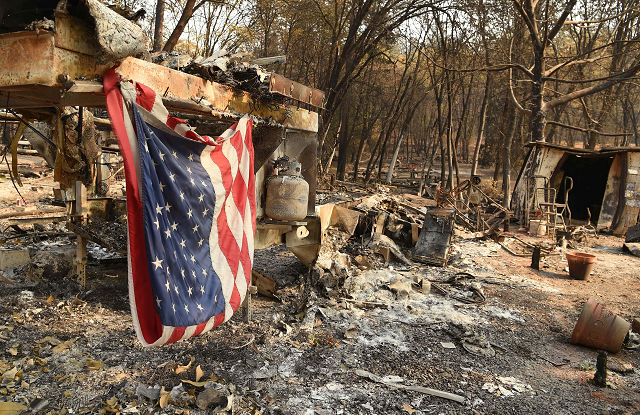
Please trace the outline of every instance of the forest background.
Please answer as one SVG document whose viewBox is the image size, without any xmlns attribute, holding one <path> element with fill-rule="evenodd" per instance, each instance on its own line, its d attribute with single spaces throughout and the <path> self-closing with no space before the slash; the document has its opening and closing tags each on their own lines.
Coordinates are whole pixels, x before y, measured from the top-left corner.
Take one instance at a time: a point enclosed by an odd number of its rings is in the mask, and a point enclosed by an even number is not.
<svg viewBox="0 0 640 415">
<path fill-rule="evenodd" d="M 528 142 L 537 141 L 593 149 L 605 146 L 638 146 L 640 107 L 638 102 L 640 61 L 640 0 L 458 0 L 121 0 L 120 5 L 134 10 L 143 7 L 148 11 L 141 24 L 153 41 L 153 49 L 206 57 L 222 49 L 256 58 L 286 54 L 286 63 L 271 65 L 268 69 L 325 92 L 325 107 L 321 114 L 318 147 L 320 177 L 334 167 L 338 180 L 363 181 L 390 181 L 398 164 L 423 173 L 437 172 L 443 185 L 451 188 L 469 177 L 461 172 L 461 165 L 468 162 L 472 175 L 481 167 L 493 169 L 493 180 L 501 179 L 507 207 L 511 180 L 522 164 Z"/>
</svg>

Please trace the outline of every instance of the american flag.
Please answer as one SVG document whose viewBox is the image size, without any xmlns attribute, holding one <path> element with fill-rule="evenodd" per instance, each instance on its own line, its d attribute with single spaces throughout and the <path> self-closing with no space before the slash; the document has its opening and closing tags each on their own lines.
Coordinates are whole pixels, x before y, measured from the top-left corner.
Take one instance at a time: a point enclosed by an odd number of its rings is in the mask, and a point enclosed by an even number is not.
<svg viewBox="0 0 640 415">
<path fill-rule="evenodd" d="M 253 257 L 253 239 L 255 231 L 255 194 L 251 117 L 245 116 L 216 139 L 196 134 L 184 121 L 171 117 L 154 90 L 133 81 L 120 81 L 112 69 L 104 77 L 108 111 L 122 152 L 125 167 L 129 237 L 129 293 L 134 326 L 139 340 L 146 346 L 155 346 L 199 335 L 228 320 L 243 302 L 250 282 Z"/>
</svg>

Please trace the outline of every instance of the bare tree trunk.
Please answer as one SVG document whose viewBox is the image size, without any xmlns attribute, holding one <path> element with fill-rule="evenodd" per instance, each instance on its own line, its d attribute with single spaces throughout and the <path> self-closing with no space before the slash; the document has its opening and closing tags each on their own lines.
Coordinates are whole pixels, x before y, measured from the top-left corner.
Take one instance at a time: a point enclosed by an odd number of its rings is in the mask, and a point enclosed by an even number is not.
<svg viewBox="0 0 640 415">
<path fill-rule="evenodd" d="M 317 175 L 320 177 L 327 173 L 331 165 L 334 156 L 338 141 L 338 137 L 340 137 L 342 126 L 342 118 L 336 134 L 336 136 L 328 161 L 324 166 L 322 163 L 322 153 L 319 149 L 318 156 L 318 171 Z M 328 134 L 328 128 L 327 131 Z"/>
<path fill-rule="evenodd" d="M 499 177 L 501 160 L 501 155 L 499 151 L 496 154 L 496 158 L 494 167 L 493 180 L 496 183 Z M 503 137 L 502 143 L 504 143 L 504 139 Z"/>
<path fill-rule="evenodd" d="M 367 166 L 365 174 L 364 182 L 367 183 L 370 181 L 372 170 L 373 165 L 375 164 L 375 160 L 374 158 L 376 154 L 378 148 L 382 140 L 383 140 L 382 133 L 379 136 L 373 149 L 371 152 L 369 160 L 367 164 Z"/>
<path fill-rule="evenodd" d="M 165 0 L 157 0 L 155 20 L 154 35 L 153 52 L 156 52 L 162 50 L 163 36 L 164 14 L 165 4 Z"/>
<path fill-rule="evenodd" d="M 342 127 L 339 135 L 340 140 L 338 156 L 337 176 L 338 180 L 344 181 L 346 167 L 348 146 L 349 140 L 348 126 L 349 108 L 348 100 L 344 99 L 342 104 L 341 123 Z M 357 113 L 356 116 L 357 119 Z"/>
<path fill-rule="evenodd" d="M 481 106 L 480 117 L 478 131 L 471 170 L 471 177 L 477 174 L 480 146 L 482 142 L 485 128 L 487 108 L 488 104 L 490 89 L 490 72 L 485 72 L 486 77 L 483 98 Z M 484 1 L 481 0 L 479 4 L 480 8 L 480 32 L 483 44 L 485 56 L 485 63 L 487 67 L 490 66 L 489 47 L 486 32 L 485 9 Z"/>
<path fill-rule="evenodd" d="M 391 183 L 394 171 L 395 166 L 403 138 L 404 134 L 399 137 L 399 138 L 395 148 L 393 156 L 391 160 L 386 179 L 386 184 Z"/>
<path fill-rule="evenodd" d="M 447 124 L 448 124 L 447 131 L 447 158 L 448 170 L 447 189 L 453 189 L 453 130 L 453 116 L 452 112 L 453 106 L 452 99 L 451 82 L 447 74 L 447 101 L 448 105 Z"/>
<path fill-rule="evenodd" d="M 452 127 L 450 124 L 447 129 L 447 138 L 446 136 L 447 144 L 447 167 L 448 171 L 447 180 L 447 189 L 453 189 L 453 159 L 452 154 L 453 150 L 451 132 Z M 450 122 L 451 114 L 449 114 L 449 118 L 448 122 Z"/>
<path fill-rule="evenodd" d="M 353 181 L 355 182 L 357 181 L 359 164 L 361 159 L 361 156 L 363 151 L 364 145 L 366 141 L 367 133 L 363 132 L 360 141 L 355 157 L 353 168 Z"/>
<path fill-rule="evenodd" d="M 485 127 L 486 117 L 490 84 L 489 72 L 486 76 L 485 86 L 482 104 L 481 105 L 480 117 L 477 137 L 474 152 L 471 170 L 471 175 L 473 176 L 477 174 L 478 161 L 479 157 L 480 148 L 483 138 Z"/>
<path fill-rule="evenodd" d="M 425 172 L 428 161 L 428 160 L 425 156 L 425 158 L 422 165 L 421 174 L 419 182 L 418 193 L 416 194 L 420 197 L 422 196 L 424 187 L 425 179 Z"/>
<path fill-rule="evenodd" d="M 453 166 L 455 171 L 456 177 L 456 186 L 460 185 L 460 181 L 459 166 L 457 158 L 457 149 L 455 143 L 452 143 L 452 154 Z"/>
<path fill-rule="evenodd" d="M 636 116 L 635 112 L 633 108 L 633 105 L 629 99 L 628 97 L 625 102 L 629 112 L 629 116 L 632 125 L 635 144 L 637 147 L 638 143 L 638 128 Z"/>
<path fill-rule="evenodd" d="M 517 122 L 517 116 L 513 110 L 510 113 L 510 121 L 508 134 L 505 138 L 503 157 L 503 192 L 504 190 L 503 206 L 506 210 L 510 208 L 511 193 L 510 170 L 511 172 L 511 151 L 513 140 L 514 140 Z"/>
<path fill-rule="evenodd" d="M 182 13 L 174 29 L 169 38 L 165 44 L 163 48 L 164 51 L 170 52 L 174 49 L 188 22 L 193 14 L 202 3 L 196 6 L 196 0 L 187 0 Z"/>
<path fill-rule="evenodd" d="M 336 142 L 333 146 L 331 152 L 324 169 L 323 168 L 324 172 L 325 173 L 329 172 L 336 150 L 337 146 L 337 139 Z M 340 180 L 344 180 L 339 178 L 338 178 Z"/>
</svg>

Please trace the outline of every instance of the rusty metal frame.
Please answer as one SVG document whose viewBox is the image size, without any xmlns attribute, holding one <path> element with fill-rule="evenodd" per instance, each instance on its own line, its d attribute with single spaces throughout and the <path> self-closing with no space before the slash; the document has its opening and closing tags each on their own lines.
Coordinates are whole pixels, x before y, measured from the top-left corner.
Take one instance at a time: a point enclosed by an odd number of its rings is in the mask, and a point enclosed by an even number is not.
<svg viewBox="0 0 640 415">
<path fill-rule="evenodd" d="M 319 108 L 324 108 L 324 101 L 325 97 L 324 92 L 304 85 L 294 81 L 290 80 L 283 76 L 275 73 L 270 73 L 269 92 L 274 94 L 283 96 L 294 100 L 298 102 L 307 104 Z"/>
<path fill-rule="evenodd" d="M 7 102 L 5 91 L 11 93 L 10 106 L 14 108 L 43 108 L 63 106 L 105 107 L 105 97 L 101 82 L 85 80 L 99 78 L 110 66 L 98 65 L 93 55 L 98 48 L 97 43 L 86 24 L 77 18 L 58 12 L 56 16 L 56 32 L 23 31 L 0 35 L 0 105 L 5 106 Z M 294 130 L 318 132 L 318 113 L 291 105 L 253 99 L 249 93 L 132 57 L 122 60 L 116 71 L 123 79 L 134 79 L 157 91 L 162 91 L 165 104 L 169 110 L 191 113 L 219 119 L 232 120 L 248 113 L 272 125 Z M 323 95 L 320 91 L 295 83 L 298 91 L 310 91 L 314 102 Z M 275 74 L 273 78 L 285 83 L 286 78 Z"/>
<path fill-rule="evenodd" d="M 272 73 L 269 92 L 299 102 L 297 105 L 254 99 L 249 93 L 132 57 L 128 57 L 119 62 L 115 72 L 123 79 L 134 79 L 161 93 L 166 107 L 169 111 L 200 116 L 204 119 L 229 122 L 238 119 L 245 114 L 250 114 L 257 119 L 254 140 L 256 152 L 256 188 L 261 189 L 269 167 L 266 161 L 274 154 L 286 153 L 297 158 L 303 165 L 303 175 L 310 183 L 309 213 L 308 222 L 313 232 L 303 241 L 294 241 L 291 236 L 285 236 L 292 228 L 264 222 L 256 236 L 256 246 L 260 246 L 261 234 L 270 234 L 271 239 L 278 239 L 300 253 L 301 259 L 309 265 L 314 261 L 321 242 L 321 232 L 316 232 L 315 200 L 316 152 L 318 125 L 318 113 L 299 106 L 300 102 L 310 107 L 323 108 L 324 93 Z M 94 55 L 99 48 L 92 29 L 85 21 L 56 10 L 56 31 L 23 31 L 0 35 L 0 106 L 45 113 L 50 117 L 54 107 L 78 106 L 103 109 L 106 105 L 104 90 L 100 78 L 112 65 L 98 65 Z"/>
</svg>

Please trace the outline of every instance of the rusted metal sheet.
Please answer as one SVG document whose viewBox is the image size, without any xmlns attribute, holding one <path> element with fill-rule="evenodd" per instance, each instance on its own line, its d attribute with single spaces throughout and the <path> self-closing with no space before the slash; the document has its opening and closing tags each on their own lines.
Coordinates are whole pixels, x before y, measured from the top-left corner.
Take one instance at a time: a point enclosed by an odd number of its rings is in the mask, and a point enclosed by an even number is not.
<svg viewBox="0 0 640 415">
<path fill-rule="evenodd" d="M 97 65 L 95 60 L 92 56 L 70 50 L 59 48 L 55 48 L 53 75 L 55 75 L 54 83 L 61 84 L 61 79 L 58 79 L 58 75 L 63 74 L 68 74 L 70 79 L 85 78 L 93 78 L 98 75 L 102 75 L 109 67 Z"/>
<path fill-rule="evenodd" d="M 625 180 L 621 183 L 624 194 L 624 206 L 621 214 L 615 226 L 613 234 L 617 235 L 624 235 L 629 227 L 635 225 L 638 221 L 640 210 L 640 153 L 634 152 L 629 152 L 623 155 L 626 159 L 627 168 Z"/>
<path fill-rule="evenodd" d="M 56 32 L 41 31 L 39 34 L 34 31 L 28 31 L 0 34 L 0 89 L 20 89 L 26 86 L 60 86 L 63 82 L 58 75 L 67 74 L 70 79 L 85 77 L 92 78 L 103 73 L 108 67 L 97 65 L 94 56 L 98 49 L 92 29 L 82 20 L 60 12 L 56 16 Z M 52 94 L 48 94 L 46 100 L 51 100 Z"/>
<path fill-rule="evenodd" d="M 61 14 L 57 19 L 59 25 L 57 34 L 49 33 L 19 32 L 0 35 L 0 89 L 17 91 L 13 95 L 12 106 L 16 108 L 31 108 L 67 105 L 104 106 L 104 98 L 93 93 L 62 93 L 63 80 L 58 75 L 67 74 L 69 79 L 92 78 L 105 72 L 108 66 L 98 66 L 92 53 L 96 46 L 90 37 L 83 39 L 88 29 L 76 19 Z M 213 117 L 235 119 L 240 114 L 249 113 L 293 130 L 318 132 L 318 113 L 292 106 L 270 102 L 261 103 L 251 98 L 250 94 L 191 75 L 133 58 L 125 58 L 118 70 L 119 74 L 126 79 L 134 79 L 163 94 L 164 99 L 192 103 L 192 112 Z M 0 104 L 6 105 L 6 97 L 0 97 Z M 173 108 L 167 103 L 168 108 L 180 110 L 185 108 Z"/>
<path fill-rule="evenodd" d="M 117 69 L 118 74 L 125 79 L 133 79 L 144 84 L 157 91 L 162 91 L 163 96 L 185 101 L 193 101 L 202 105 L 209 105 L 221 115 L 238 113 L 245 114 L 249 113 L 267 119 L 271 119 L 290 129 L 317 132 L 318 128 L 318 114 L 304 109 L 300 109 L 289 105 L 277 104 L 271 102 L 259 103 L 252 99 L 249 93 L 208 81 L 196 76 L 187 74 L 137 59 L 129 57 L 123 60 L 122 64 Z"/>
<path fill-rule="evenodd" d="M 283 96 L 307 104 L 320 108 L 324 108 L 324 92 L 304 85 L 294 81 L 290 80 L 283 76 L 275 73 L 270 73 L 269 92 Z"/>
<path fill-rule="evenodd" d="M 423 226 L 416 244 L 413 259 L 417 261 L 440 266 L 445 266 L 449 258 L 449 250 L 454 228 L 455 216 L 456 212 L 452 209 L 435 208 L 428 211 L 425 215 Z"/>
<path fill-rule="evenodd" d="M 620 189 L 622 173 L 622 158 L 626 155 L 622 154 L 617 154 L 613 160 L 609 172 L 600 215 L 597 221 L 597 230 L 611 228 L 620 200 Z"/>
<path fill-rule="evenodd" d="M 320 218 L 314 215 L 305 218 L 306 225 L 304 227 L 306 228 L 304 233 L 298 232 L 298 228 L 286 233 L 286 246 L 296 257 L 308 267 L 312 267 L 318 257 L 322 241 L 322 235 Z"/>
<path fill-rule="evenodd" d="M 55 84 L 54 63 L 55 59 L 54 34 L 49 32 L 41 33 L 38 37 L 35 32 L 16 32 L 0 35 L 0 82 L 0 88 L 7 87 L 18 87 L 28 85 L 51 85 Z"/>
</svg>

